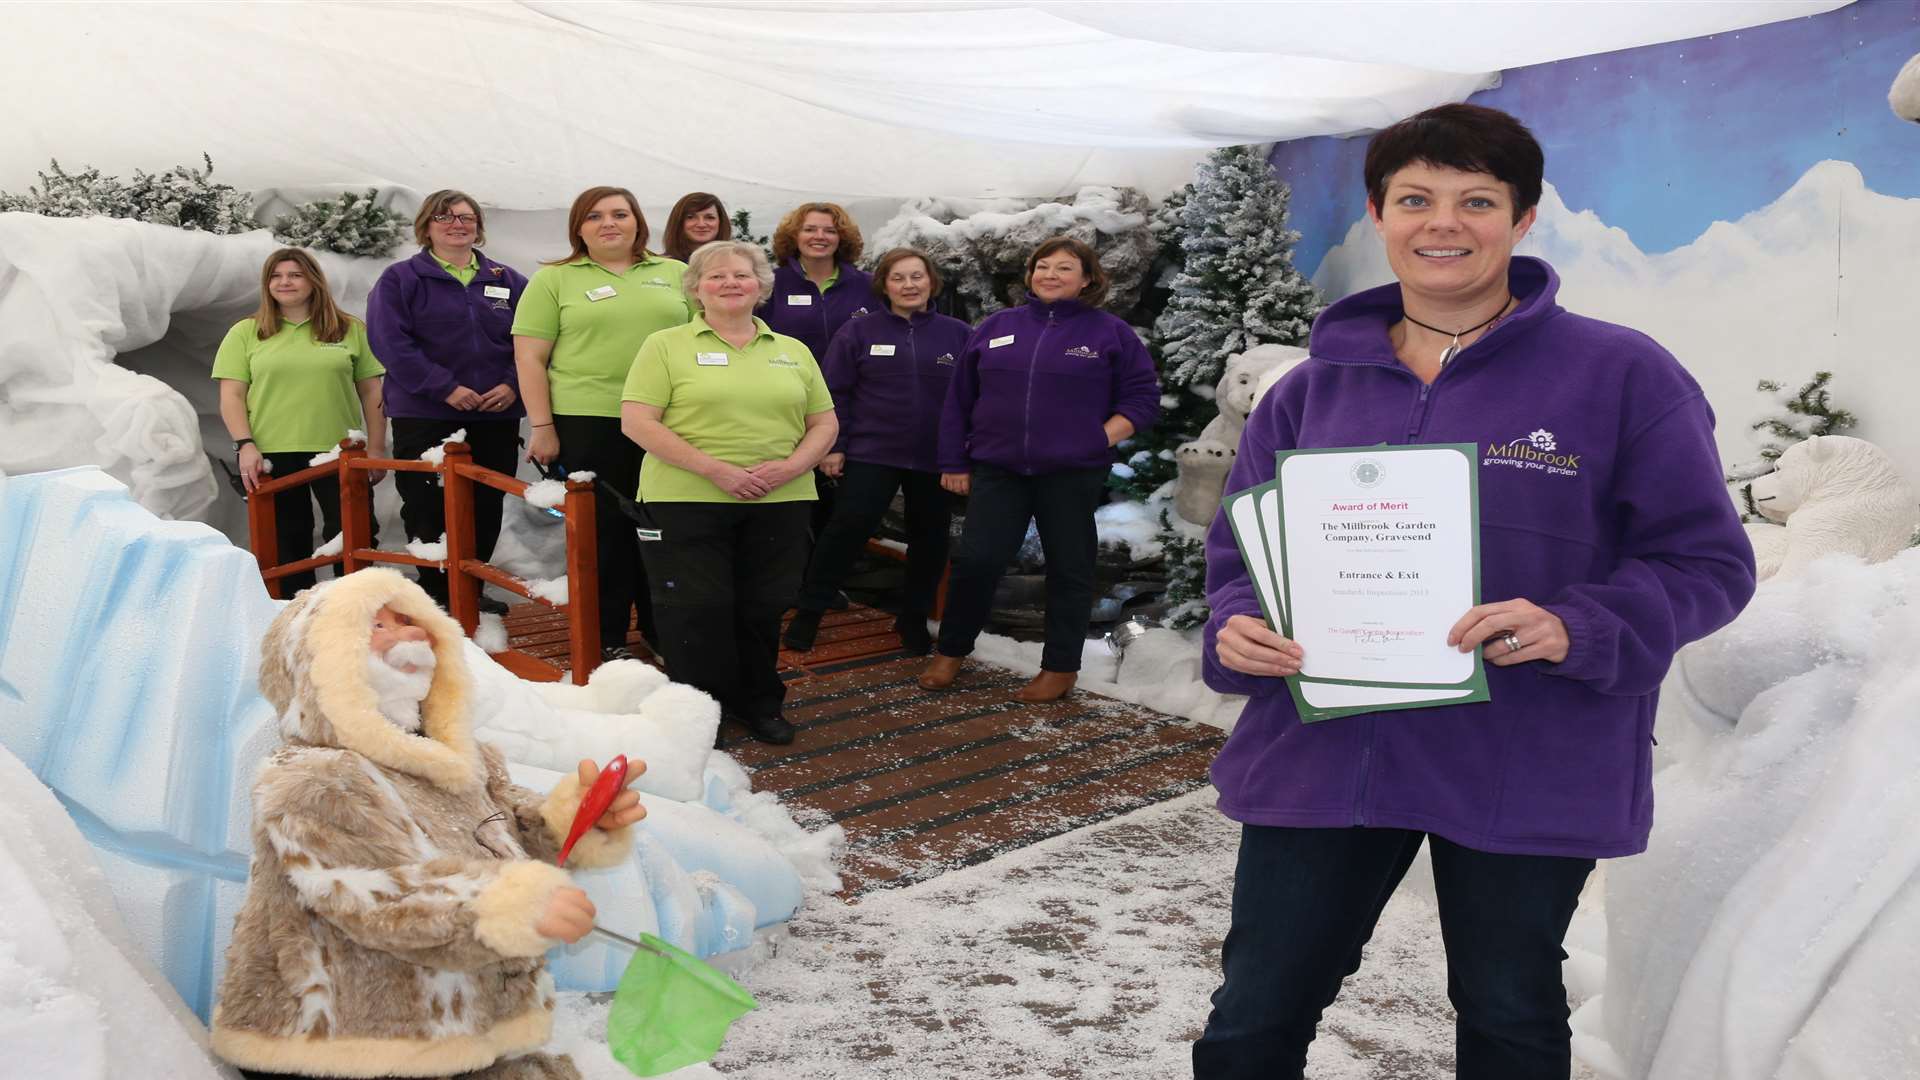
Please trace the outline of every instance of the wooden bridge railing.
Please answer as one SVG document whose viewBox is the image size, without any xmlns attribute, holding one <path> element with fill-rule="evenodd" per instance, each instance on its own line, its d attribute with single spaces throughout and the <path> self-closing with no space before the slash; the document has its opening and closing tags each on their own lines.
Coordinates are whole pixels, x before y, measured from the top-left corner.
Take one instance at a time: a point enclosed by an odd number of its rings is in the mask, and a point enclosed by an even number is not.
<svg viewBox="0 0 1920 1080">
<path fill-rule="evenodd" d="M 250 542 L 270 596 L 283 599 L 284 577 L 337 564 L 345 574 L 376 564 L 437 568 L 448 575 L 448 609 L 470 638 L 478 628 L 481 583 L 486 582 L 568 614 L 570 678 L 583 686 L 600 662 L 595 507 L 592 481 L 568 480 L 561 512 L 565 520 L 567 561 L 567 601 L 564 605 L 534 593 L 530 584 L 476 557 L 473 485 L 482 484 L 523 499 L 530 483 L 474 464 L 467 443 L 444 443 L 442 462 L 368 458 L 363 440 L 342 440 L 337 459 L 259 484 L 247 498 Z M 373 516 L 369 470 L 437 473 L 445 499 L 446 550 L 441 560 L 372 547 Z M 281 564 L 278 558 L 274 494 L 337 476 L 340 493 L 341 551 Z M 514 674 L 537 681 L 558 681 L 566 672 L 547 661 L 511 649 L 491 656 Z"/>
</svg>

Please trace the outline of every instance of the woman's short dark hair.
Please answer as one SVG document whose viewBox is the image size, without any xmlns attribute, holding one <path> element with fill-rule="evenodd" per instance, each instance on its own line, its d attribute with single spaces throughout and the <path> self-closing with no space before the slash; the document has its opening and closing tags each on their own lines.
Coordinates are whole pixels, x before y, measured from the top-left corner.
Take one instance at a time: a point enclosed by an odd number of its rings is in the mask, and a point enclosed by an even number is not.
<svg viewBox="0 0 1920 1080">
<path fill-rule="evenodd" d="M 1050 238 L 1036 247 L 1027 260 L 1023 280 L 1030 292 L 1035 265 L 1042 258 L 1064 251 L 1075 257 L 1087 278 L 1087 284 L 1078 299 L 1086 307 L 1099 308 L 1104 304 L 1110 285 L 1110 278 L 1102 266 L 1097 252 L 1091 245 L 1070 236 L 1061 235 Z"/>
<path fill-rule="evenodd" d="M 928 304 L 941 294 L 944 282 L 932 259 L 924 251 L 910 247 L 896 247 L 883 254 L 875 265 L 871 275 L 872 291 L 883 300 L 889 299 L 886 289 L 886 279 L 891 270 L 898 264 L 909 259 L 917 259 L 922 262 L 928 276 Z"/>
<path fill-rule="evenodd" d="M 470 206 L 475 217 L 475 246 L 484 246 L 486 242 L 484 213 L 478 202 L 465 192 L 453 189 L 443 189 L 427 195 L 413 223 L 415 239 L 422 248 L 430 246 L 428 224 L 435 215 L 451 214 L 453 205 L 464 202 Z"/>
<path fill-rule="evenodd" d="M 1544 152 L 1533 134 L 1513 116 L 1501 110 L 1470 104 L 1448 104 L 1429 109 L 1379 131 L 1368 142 L 1363 171 L 1367 192 L 1377 212 L 1383 211 L 1387 182 L 1394 173 L 1415 162 L 1462 171 L 1488 174 L 1509 185 L 1515 193 L 1514 221 L 1538 203 L 1542 188 Z"/>
</svg>

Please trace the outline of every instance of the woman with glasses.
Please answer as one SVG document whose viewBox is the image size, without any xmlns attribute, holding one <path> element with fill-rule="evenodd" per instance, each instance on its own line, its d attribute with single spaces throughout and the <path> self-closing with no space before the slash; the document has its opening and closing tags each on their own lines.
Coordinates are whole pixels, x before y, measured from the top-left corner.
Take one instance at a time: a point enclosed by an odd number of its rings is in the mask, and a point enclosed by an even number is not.
<svg viewBox="0 0 1920 1080">
<path fill-rule="evenodd" d="M 514 350 L 531 429 L 528 457 L 542 468 L 594 471 L 598 481 L 596 525 L 602 653 L 607 660 L 630 656 L 626 643 L 630 618 L 649 642 L 655 640 L 653 610 L 633 524 L 620 501 L 637 497 L 643 453 L 621 430 L 622 391 L 640 344 L 657 331 L 686 324 L 691 313 L 681 285 L 686 264 L 647 251 L 648 227 L 636 199 L 628 189 L 600 185 L 581 192 L 568 212 L 569 254 L 542 267 L 532 276 L 513 320 Z"/>
<path fill-rule="evenodd" d="M 393 429 L 393 454 L 413 459 L 462 429 L 476 464 L 510 475 L 517 470 L 521 418 L 526 414 L 520 400 L 510 329 L 526 279 L 514 269 L 487 258 L 478 246 L 485 242 L 484 215 L 477 202 L 463 191 L 441 190 L 426 197 L 413 223 L 420 252 L 385 269 L 368 299 L 367 331 L 376 354 L 385 358 L 388 376 L 386 405 Z M 445 534 L 443 493 L 429 473 L 400 472 L 394 480 L 402 501 L 402 518 L 410 538 L 431 543 Z M 484 485 L 474 486 L 474 520 L 477 557 L 490 559 L 501 527 L 503 492 Z M 442 607 L 448 603 L 448 585 L 444 570 L 419 568 L 418 582 Z M 506 605 L 483 596 L 481 610 L 504 614 Z"/>
</svg>

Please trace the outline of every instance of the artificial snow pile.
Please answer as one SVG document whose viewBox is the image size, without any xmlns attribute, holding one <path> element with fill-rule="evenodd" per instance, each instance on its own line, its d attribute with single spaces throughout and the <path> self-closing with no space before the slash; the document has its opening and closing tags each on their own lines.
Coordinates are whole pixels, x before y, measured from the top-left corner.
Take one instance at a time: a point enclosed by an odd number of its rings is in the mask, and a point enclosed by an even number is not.
<svg viewBox="0 0 1920 1080">
<path fill-rule="evenodd" d="M 1201 630 L 1180 631 L 1156 626 L 1119 652 L 1105 639 L 1090 639 L 1084 644 L 1077 688 L 1094 694 L 1139 704 L 1166 714 L 1183 717 L 1231 731 L 1247 699 L 1242 696 L 1220 694 L 1204 685 L 1201 674 Z M 973 657 L 1026 675 L 1039 672 L 1042 642 L 1024 642 L 986 632 L 978 640 Z"/>
<path fill-rule="evenodd" d="M 215 1063 L 206 1049 L 206 1029 L 134 946 L 115 909 L 113 895 L 81 834 L 53 794 L 11 753 L 0 747 L 0 843 L 0 1018 L 0 1074 L 19 1077 L 101 1080 L 135 1076 L 163 1076 L 173 1080 L 232 1080 L 238 1073 Z"/>
<path fill-rule="evenodd" d="M 1588 1057 L 1617 1077 L 1651 1080 L 1812 1080 L 1829 1077 L 1920 1076 L 1920 1042 L 1913 1037 L 1912 1006 L 1920 997 L 1920 776 L 1920 725 L 1915 722 L 1920 693 L 1920 549 L 1871 566 L 1841 555 L 1819 560 L 1802 576 L 1762 583 L 1753 602 L 1731 626 L 1682 651 L 1663 689 L 1660 735 L 1676 760 L 1655 776 L 1657 823 L 1649 852 L 1608 868 L 1609 957 L 1604 995 L 1575 1018 L 1578 1031 L 1613 1051 Z"/>
<path fill-rule="evenodd" d="M 280 606 L 266 595 L 252 557 L 200 523 L 158 521 L 132 501 L 125 487 L 95 468 L 0 478 L 0 582 L 0 742 L 60 796 L 95 852 L 136 945 L 200 1016 L 206 1017 L 247 876 L 251 774 L 278 741 L 273 711 L 257 690 L 258 642 Z M 469 646 L 478 732 L 501 741 L 519 778 L 542 789 L 584 756 L 604 760 L 617 751 L 658 762 L 639 783 L 652 813 L 638 826 L 635 859 L 580 881 L 604 910 L 620 910 L 619 930 L 652 932 L 702 956 L 739 949 L 789 917 L 808 889 L 838 887 L 831 868 L 840 832 L 806 833 L 769 796 L 754 794 L 738 765 L 711 750 L 717 709 L 694 692 L 624 667 L 583 687 L 530 687 Z M 626 952 L 593 940 L 552 954 L 556 980 L 562 989 L 611 990 L 625 966 Z"/>
</svg>

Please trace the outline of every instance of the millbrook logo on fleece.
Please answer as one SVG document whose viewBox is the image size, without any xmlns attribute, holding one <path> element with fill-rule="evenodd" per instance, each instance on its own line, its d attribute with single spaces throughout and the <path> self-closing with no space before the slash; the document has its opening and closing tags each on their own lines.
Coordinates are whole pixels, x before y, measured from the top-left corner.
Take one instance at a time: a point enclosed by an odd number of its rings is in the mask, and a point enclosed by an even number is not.
<svg viewBox="0 0 1920 1080">
<path fill-rule="evenodd" d="M 1498 465 L 1533 470 L 1542 470 L 1550 475 L 1579 476 L 1580 454 L 1560 451 L 1554 434 L 1544 429 L 1537 429 L 1528 435 L 1489 445 L 1482 462 L 1484 466 Z"/>
<path fill-rule="evenodd" d="M 1065 350 L 1065 355 L 1083 358 L 1092 358 L 1096 359 L 1100 357 L 1100 353 L 1086 346 L 1082 345 L 1069 349 Z"/>
</svg>

